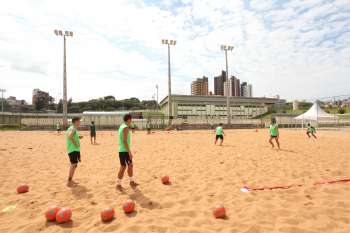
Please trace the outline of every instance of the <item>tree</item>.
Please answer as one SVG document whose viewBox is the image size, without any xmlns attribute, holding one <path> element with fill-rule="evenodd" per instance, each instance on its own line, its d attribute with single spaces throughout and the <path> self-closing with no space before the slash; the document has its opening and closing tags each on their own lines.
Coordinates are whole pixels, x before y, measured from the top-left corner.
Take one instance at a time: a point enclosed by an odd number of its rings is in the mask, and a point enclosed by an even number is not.
<svg viewBox="0 0 350 233">
<path fill-rule="evenodd" d="M 339 114 L 345 114 L 346 110 L 343 108 L 339 108 L 338 111 Z"/>
</svg>

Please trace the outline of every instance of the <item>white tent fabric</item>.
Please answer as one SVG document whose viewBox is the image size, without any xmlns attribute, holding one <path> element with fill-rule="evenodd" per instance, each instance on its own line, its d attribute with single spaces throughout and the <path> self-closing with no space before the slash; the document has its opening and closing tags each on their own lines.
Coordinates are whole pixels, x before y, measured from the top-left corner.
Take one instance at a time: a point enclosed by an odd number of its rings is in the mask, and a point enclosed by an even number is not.
<svg viewBox="0 0 350 233">
<path fill-rule="evenodd" d="M 334 119 L 335 117 L 336 116 L 327 113 L 320 107 L 317 101 L 316 101 L 312 107 L 306 112 L 305 113 L 300 115 L 296 117 L 295 118 L 295 119 L 300 120 L 311 120 L 318 121 L 318 119 L 330 119 L 330 118 Z"/>
</svg>

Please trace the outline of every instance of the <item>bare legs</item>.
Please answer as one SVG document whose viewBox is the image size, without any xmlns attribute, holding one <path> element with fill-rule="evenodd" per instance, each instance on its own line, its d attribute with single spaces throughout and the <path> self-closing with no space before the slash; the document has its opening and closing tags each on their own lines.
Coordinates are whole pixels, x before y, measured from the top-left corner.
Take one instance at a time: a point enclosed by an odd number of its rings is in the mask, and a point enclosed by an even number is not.
<svg viewBox="0 0 350 233">
<path fill-rule="evenodd" d="M 272 137 L 271 135 L 269 142 L 271 145 L 273 149 L 274 147 L 273 139 L 275 139 L 278 149 L 280 149 L 279 138 L 277 137 Z"/>
</svg>

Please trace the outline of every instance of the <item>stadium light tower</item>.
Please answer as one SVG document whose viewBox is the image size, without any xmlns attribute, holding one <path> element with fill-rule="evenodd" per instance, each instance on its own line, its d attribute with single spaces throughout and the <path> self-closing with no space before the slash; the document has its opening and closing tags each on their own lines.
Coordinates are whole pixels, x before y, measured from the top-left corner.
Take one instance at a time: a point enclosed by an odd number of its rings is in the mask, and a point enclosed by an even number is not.
<svg viewBox="0 0 350 233">
<path fill-rule="evenodd" d="M 163 44 L 167 45 L 168 49 L 168 111 L 169 121 L 169 125 L 171 125 L 172 115 L 172 108 L 171 103 L 172 105 L 171 96 L 171 76 L 170 59 L 170 45 L 176 46 L 176 40 L 172 40 L 162 39 L 162 44 Z"/>
<path fill-rule="evenodd" d="M 230 105 L 229 92 L 229 88 L 230 88 L 228 84 L 229 79 L 228 70 L 228 66 L 227 51 L 232 51 L 234 47 L 233 46 L 225 45 L 221 45 L 221 50 L 225 52 L 226 68 L 226 73 L 227 91 L 226 89 L 227 93 L 227 124 L 230 125 L 231 123 L 231 116 Z"/>
<path fill-rule="evenodd" d="M 4 93 L 7 91 L 4 89 L 0 89 L 0 91 L 2 94 L 2 114 L 4 111 Z"/>
<path fill-rule="evenodd" d="M 71 37 L 73 36 L 73 32 L 69 31 L 55 30 L 54 31 L 55 35 L 58 36 L 63 36 L 64 44 L 63 64 L 63 127 L 66 128 L 68 124 L 67 117 L 67 82 L 66 63 L 66 37 Z"/>
</svg>

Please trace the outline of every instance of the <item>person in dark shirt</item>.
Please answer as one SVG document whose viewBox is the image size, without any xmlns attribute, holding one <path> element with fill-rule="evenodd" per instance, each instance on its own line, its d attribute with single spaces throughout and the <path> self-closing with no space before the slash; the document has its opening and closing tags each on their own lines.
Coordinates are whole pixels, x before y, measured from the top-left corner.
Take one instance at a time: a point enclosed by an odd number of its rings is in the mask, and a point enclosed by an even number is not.
<svg viewBox="0 0 350 233">
<path fill-rule="evenodd" d="M 91 144 L 96 144 L 96 127 L 94 121 L 92 121 L 90 127 L 90 134 Z"/>
</svg>

